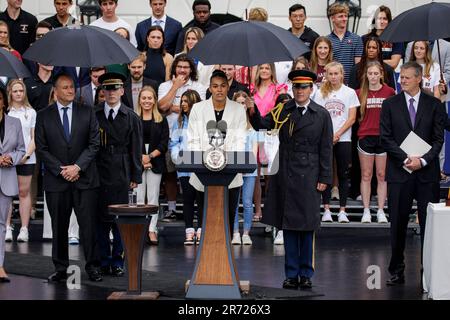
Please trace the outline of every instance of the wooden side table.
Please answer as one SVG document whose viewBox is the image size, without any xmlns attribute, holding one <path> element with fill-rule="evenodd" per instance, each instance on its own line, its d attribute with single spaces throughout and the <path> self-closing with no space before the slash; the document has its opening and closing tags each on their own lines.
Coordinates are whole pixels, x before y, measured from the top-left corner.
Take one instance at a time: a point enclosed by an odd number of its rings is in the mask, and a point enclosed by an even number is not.
<svg viewBox="0 0 450 320">
<path fill-rule="evenodd" d="M 126 292 L 113 292 L 108 298 L 108 300 L 153 300 L 159 298 L 159 292 L 142 292 L 142 266 L 143 250 L 144 244 L 152 214 L 158 213 L 158 206 L 150 205 L 139 205 L 135 207 L 131 207 L 127 205 L 109 205 L 109 214 L 115 216 L 116 220 L 124 247 L 126 269 L 128 280 L 128 288 Z"/>
</svg>

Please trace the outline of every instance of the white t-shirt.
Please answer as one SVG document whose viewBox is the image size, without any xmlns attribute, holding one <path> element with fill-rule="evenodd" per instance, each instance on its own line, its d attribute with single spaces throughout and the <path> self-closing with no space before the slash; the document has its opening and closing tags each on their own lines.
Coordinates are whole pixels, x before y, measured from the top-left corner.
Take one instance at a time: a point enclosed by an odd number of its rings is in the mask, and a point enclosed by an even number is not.
<svg viewBox="0 0 450 320">
<path fill-rule="evenodd" d="M 288 80 L 288 75 L 291 71 L 293 62 L 291 61 L 285 61 L 281 62 L 274 62 L 276 73 L 277 82 L 280 84 L 287 83 L 289 79 Z"/>
<path fill-rule="evenodd" d="M 180 105 L 181 99 L 182 94 L 189 89 L 194 90 L 198 92 L 202 100 L 206 100 L 206 87 L 201 84 L 200 82 L 196 81 L 189 80 L 187 83 L 177 90 L 175 97 L 172 103 L 175 105 Z M 158 91 L 158 95 L 159 101 L 166 96 L 172 87 L 172 80 L 168 80 L 160 85 Z M 166 118 L 168 122 L 170 135 L 171 135 L 172 129 L 178 118 L 179 113 L 170 113 Z"/>
<path fill-rule="evenodd" d="M 123 28 L 127 29 L 130 35 L 130 41 L 133 46 L 137 47 L 137 43 L 135 35 L 135 32 L 129 23 L 128 23 L 124 20 L 120 18 L 115 22 L 112 22 L 112 23 L 104 21 L 102 17 L 100 17 L 100 18 L 91 23 L 90 25 L 105 29 L 112 31 L 114 31 L 119 28 Z"/>
<path fill-rule="evenodd" d="M 36 113 L 35 109 L 22 107 L 19 109 L 11 107 L 9 113 L 8 111 L 8 116 L 14 117 L 19 119 L 21 123 L 24 142 L 26 152 L 28 149 L 28 147 L 31 141 L 31 129 L 34 129 L 36 124 Z M 24 164 L 35 164 L 36 160 L 35 151 L 30 155 L 30 159 Z"/>
<path fill-rule="evenodd" d="M 359 107 L 360 103 L 355 90 L 352 89 L 344 85 L 342 85 L 340 89 L 336 91 L 332 91 L 328 96 L 329 97 L 324 98 L 320 90 L 318 90 L 313 100 L 318 104 L 324 107 L 330 114 L 332 120 L 333 126 L 333 132 L 336 133 L 344 124 L 348 120 L 349 110 L 351 108 Z M 341 135 L 339 142 L 347 142 L 351 141 L 352 128 L 351 127 Z"/>
</svg>

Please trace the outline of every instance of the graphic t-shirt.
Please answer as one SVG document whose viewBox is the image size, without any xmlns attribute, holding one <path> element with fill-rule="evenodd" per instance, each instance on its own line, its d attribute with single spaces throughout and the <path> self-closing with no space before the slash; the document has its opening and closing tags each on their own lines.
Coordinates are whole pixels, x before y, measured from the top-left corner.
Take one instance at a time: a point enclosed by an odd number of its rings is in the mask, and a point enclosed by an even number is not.
<svg viewBox="0 0 450 320">
<path fill-rule="evenodd" d="M 384 84 L 381 89 L 377 91 L 373 91 L 369 90 L 367 99 L 367 103 L 365 112 L 364 117 L 360 124 L 358 131 L 358 138 L 361 139 L 367 136 L 379 136 L 380 118 L 382 104 L 385 99 L 395 95 L 395 91 L 391 88 L 385 84 Z M 360 88 L 356 92 L 359 98 L 360 96 Z"/>
<path fill-rule="evenodd" d="M 322 92 L 319 90 L 315 96 L 314 101 L 325 108 L 330 114 L 332 120 L 333 126 L 333 132 L 336 133 L 344 124 L 348 120 L 349 110 L 351 108 L 359 107 L 360 105 L 356 92 L 352 89 L 344 85 L 342 85 L 340 89 L 336 91 L 332 91 L 327 97 L 323 97 Z M 350 126 L 341 136 L 339 142 L 347 142 L 351 141 L 351 134 L 352 130 Z"/>
</svg>

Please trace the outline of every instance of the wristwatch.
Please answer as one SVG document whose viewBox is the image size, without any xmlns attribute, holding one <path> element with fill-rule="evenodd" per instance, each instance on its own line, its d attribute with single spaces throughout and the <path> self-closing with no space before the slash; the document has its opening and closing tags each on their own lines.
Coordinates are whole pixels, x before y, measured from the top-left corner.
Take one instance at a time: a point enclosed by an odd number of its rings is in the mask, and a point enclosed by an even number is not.
<svg viewBox="0 0 450 320">
<path fill-rule="evenodd" d="M 27 160 L 31 159 L 30 158 L 30 156 L 28 155 L 24 158 Z"/>
</svg>

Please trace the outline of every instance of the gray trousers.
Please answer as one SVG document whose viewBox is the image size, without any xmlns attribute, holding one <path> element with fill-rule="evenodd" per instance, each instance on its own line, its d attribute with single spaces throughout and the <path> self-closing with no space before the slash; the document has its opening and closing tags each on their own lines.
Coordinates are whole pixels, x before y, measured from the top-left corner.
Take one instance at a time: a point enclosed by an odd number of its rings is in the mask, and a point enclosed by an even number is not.
<svg viewBox="0 0 450 320">
<path fill-rule="evenodd" d="M 3 267 L 5 252 L 5 246 L 6 226 L 6 222 L 10 206 L 12 202 L 12 197 L 7 196 L 6 197 L 0 189 L 0 267 Z"/>
</svg>

